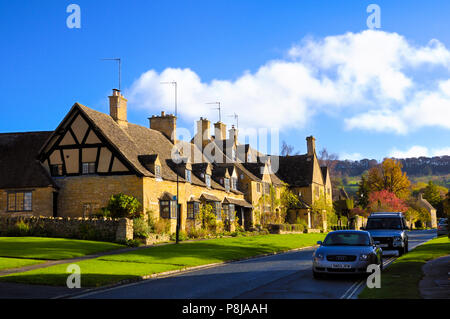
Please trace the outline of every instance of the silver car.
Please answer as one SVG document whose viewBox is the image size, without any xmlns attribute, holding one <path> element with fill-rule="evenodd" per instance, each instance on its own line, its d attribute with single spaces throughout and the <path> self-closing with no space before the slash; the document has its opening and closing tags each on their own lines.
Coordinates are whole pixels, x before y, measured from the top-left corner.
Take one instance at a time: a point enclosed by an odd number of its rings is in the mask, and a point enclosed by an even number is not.
<svg viewBox="0 0 450 319">
<path fill-rule="evenodd" d="M 367 267 L 371 264 L 379 265 L 381 269 L 383 265 L 382 256 L 382 250 L 373 239 L 368 231 L 350 230 L 331 231 L 322 242 L 317 242 L 321 246 L 313 253 L 313 274 L 315 278 L 320 277 L 325 274 L 360 274 L 367 273 Z"/>
<path fill-rule="evenodd" d="M 449 230 L 448 227 L 448 219 L 446 218 L 441 218 L 437 226 L 437 236 L 448 235 Z"/>
</svg>

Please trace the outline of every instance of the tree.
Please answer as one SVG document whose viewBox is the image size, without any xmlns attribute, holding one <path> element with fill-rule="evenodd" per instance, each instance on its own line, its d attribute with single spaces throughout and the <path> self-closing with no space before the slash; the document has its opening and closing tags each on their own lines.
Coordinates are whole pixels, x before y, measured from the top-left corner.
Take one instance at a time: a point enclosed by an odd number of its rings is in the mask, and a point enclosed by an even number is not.
<svg viewBox="0 0 450 319">
<path fill-rule="evenodd" d="M 387 190 L 380 190 L 382 191 L 377 191 L 369 193 L 369 202 L 368 207 L 371 212 L 404 212 L 409 208 L 404 201 L 396 196 L 394 193 Z"/>
<path fill-rule="evenodd" d="M 325 217 L 327 222 L 328 225 L 337 225 L 338 216 L 335 212 L 333 205 L 328 201 L 326 199 L 324 195 L 320 194 L 319 198 L 315 200 L 311 206 L 311 210 L 314 215 L 313 217 L 321 216 L 320 220 L 322 220 L 322 222 L 324 217 Z M 326 215 L 326 216 L 324 216 L 324 210 Z M 314 225 L 315 228 L 318 225 Z"/>
<path fill-rule="evenodd" d="M 429 181 L 428 185 L 424 188 L 423 198 L 427 200 L 432 206 L 437 207 L 442 202 L 444 198 L 442 197 L 440 192 L 437 186 L 431 181 Z"/>
<path fill-rule="evenodd" d="M 367 181 L 369 186 L 370 192 L 386 190 L 395 194 L 398 198 L 405 199 L 409 198 L 410 192 L 410 182 L 406 174 L 402 172 L 402 166 L 401 162 L 394 159 L 386 158 L 381 164 L 371 168 L 368 174 L 368 179 Z"/>
<path fill-rule="evenodd" d="M 369 198 L 370 188 L 368 181 L 367 174 L 363 174 L 359 183 L 359 185 L 357 193 L 357 198 L 356 203 L 364 209 L 368 206 L 369 202 Z"/>
<path fill-rule="evenodd" d="M 319 152 L 318 160 L 319 159 L 320 166 L 327 166 L 330 172 L 330 175 L 336 175 L 336 173 L 335 168 L 338 163 L 339 157 L 337 154 L 333 153 L 329 153 L 325 147 Z"/>
<path fill-rule="evenodd" d="M 136 218 L 141 217 L 142 213 L 142 206 L 140 202 L 133 196 L 127 195 L 120 193 L 121 194 L 112 195 L 106 208 L 110 213 L 111 218 Z"/>
<path fill-rule="evenodd" d="M 298 152 L 294 153 L 294 147 L 292 145 L 288 145 L 284 140 L 282 143 L 280 155 L 282 156 L 286 156 L 297 155 L 300 153 Z"/>
</svg>

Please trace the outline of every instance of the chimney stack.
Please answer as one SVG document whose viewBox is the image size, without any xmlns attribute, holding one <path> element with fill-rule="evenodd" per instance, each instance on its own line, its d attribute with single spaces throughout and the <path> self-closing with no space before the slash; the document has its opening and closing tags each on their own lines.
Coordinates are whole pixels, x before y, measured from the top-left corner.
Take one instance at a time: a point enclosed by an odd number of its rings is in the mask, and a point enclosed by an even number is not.
<svg viewBox="0 0 450 319">
<path fill-rule="evenodd" d="M 125 99 L 118 89 L 113 89 L 113 93 L 112 96 L 109 96 L 110 108 L 110 116 L 120 125 L 121 125 L 127 126 L 127 99 Z"/>
<path fill-rule="evenodd" d="M 214 123 L 215 131 L 215 140 L 225 140 L 226 138 L 226 125 L 223 123 L 219 121 L 219 122 Z"/>
<path fill-rule="evenodd" d="M 238 139 L 238 128 L 237 130 L 233 124 L 232 127 L 229 131 L 229 139 L 231 139 L 233 141 L 234 145 L 237 145 Z"/>
<path fill-rule="evenodd" d="M 307 155 L 309 156 L 314 155 L 316 154 L 315 147 L 315 138 L 312 136 L 310 136 L 306 138 L 307 142 Z"/>
<path fill-rule="evenodd" d="M 158 131 L 162 133 L 174 144 L 176 144 L 176 122 L 177 118 L 173 115 L 172 114 L 168 114 L 166 115 L 164 111 L 162 111 L 161 116 L 157 116 L 153 115 L 150 119 L 149 117 L 150 124 L 150 128 Z"/>
<path fill-rule="evenodd" d="M 205 118 L 200 117 L 200 120 L 197 121 L 197 133 L 195 137 L 195 143 L 199 148 L 204 149 L 211 139 L 210 126 L 210 121 Z"/>
</svg>

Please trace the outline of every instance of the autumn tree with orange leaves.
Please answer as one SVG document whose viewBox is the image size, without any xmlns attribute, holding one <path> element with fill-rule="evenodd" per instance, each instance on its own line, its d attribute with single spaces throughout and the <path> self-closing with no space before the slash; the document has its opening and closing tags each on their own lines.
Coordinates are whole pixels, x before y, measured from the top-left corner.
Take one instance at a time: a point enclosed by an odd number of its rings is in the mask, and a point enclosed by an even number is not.
<svg viewBox="0 0 450 319">
<path fill-rule="evenodd" d="M 371 192 L 375 192 L 379 191 L 386 190 L 393 193 L 400 199 L 407 199 L 410 194 L 410 182 L 406 174 L 407 173 L 402 172 L 402 166 L 401 162 L 390 158 L 386 158 L 381 164 L 371 168 L 368 173 L 367 182 L 369 188 Z"/>
</svg>

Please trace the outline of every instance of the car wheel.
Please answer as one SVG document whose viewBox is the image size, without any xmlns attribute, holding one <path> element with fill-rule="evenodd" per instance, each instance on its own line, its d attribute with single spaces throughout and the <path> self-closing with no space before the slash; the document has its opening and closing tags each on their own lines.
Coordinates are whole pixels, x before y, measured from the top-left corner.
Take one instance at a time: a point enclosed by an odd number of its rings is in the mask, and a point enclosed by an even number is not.
<svg viewBox="0 0 450 319">
<path fill-rule="evenodd" d="M 404 251 L 404 250 L 403 246 L 402 248 L 399 248 L 398 251 L 399 257 L 403 255 Z"/>
<path fill-rule="evenodd" d="M 408 251 L 408 244 L 407 242 L 404 248 L 404 252 L 405 254 L 408 253 L 409 249 Z"/>
</svg>

